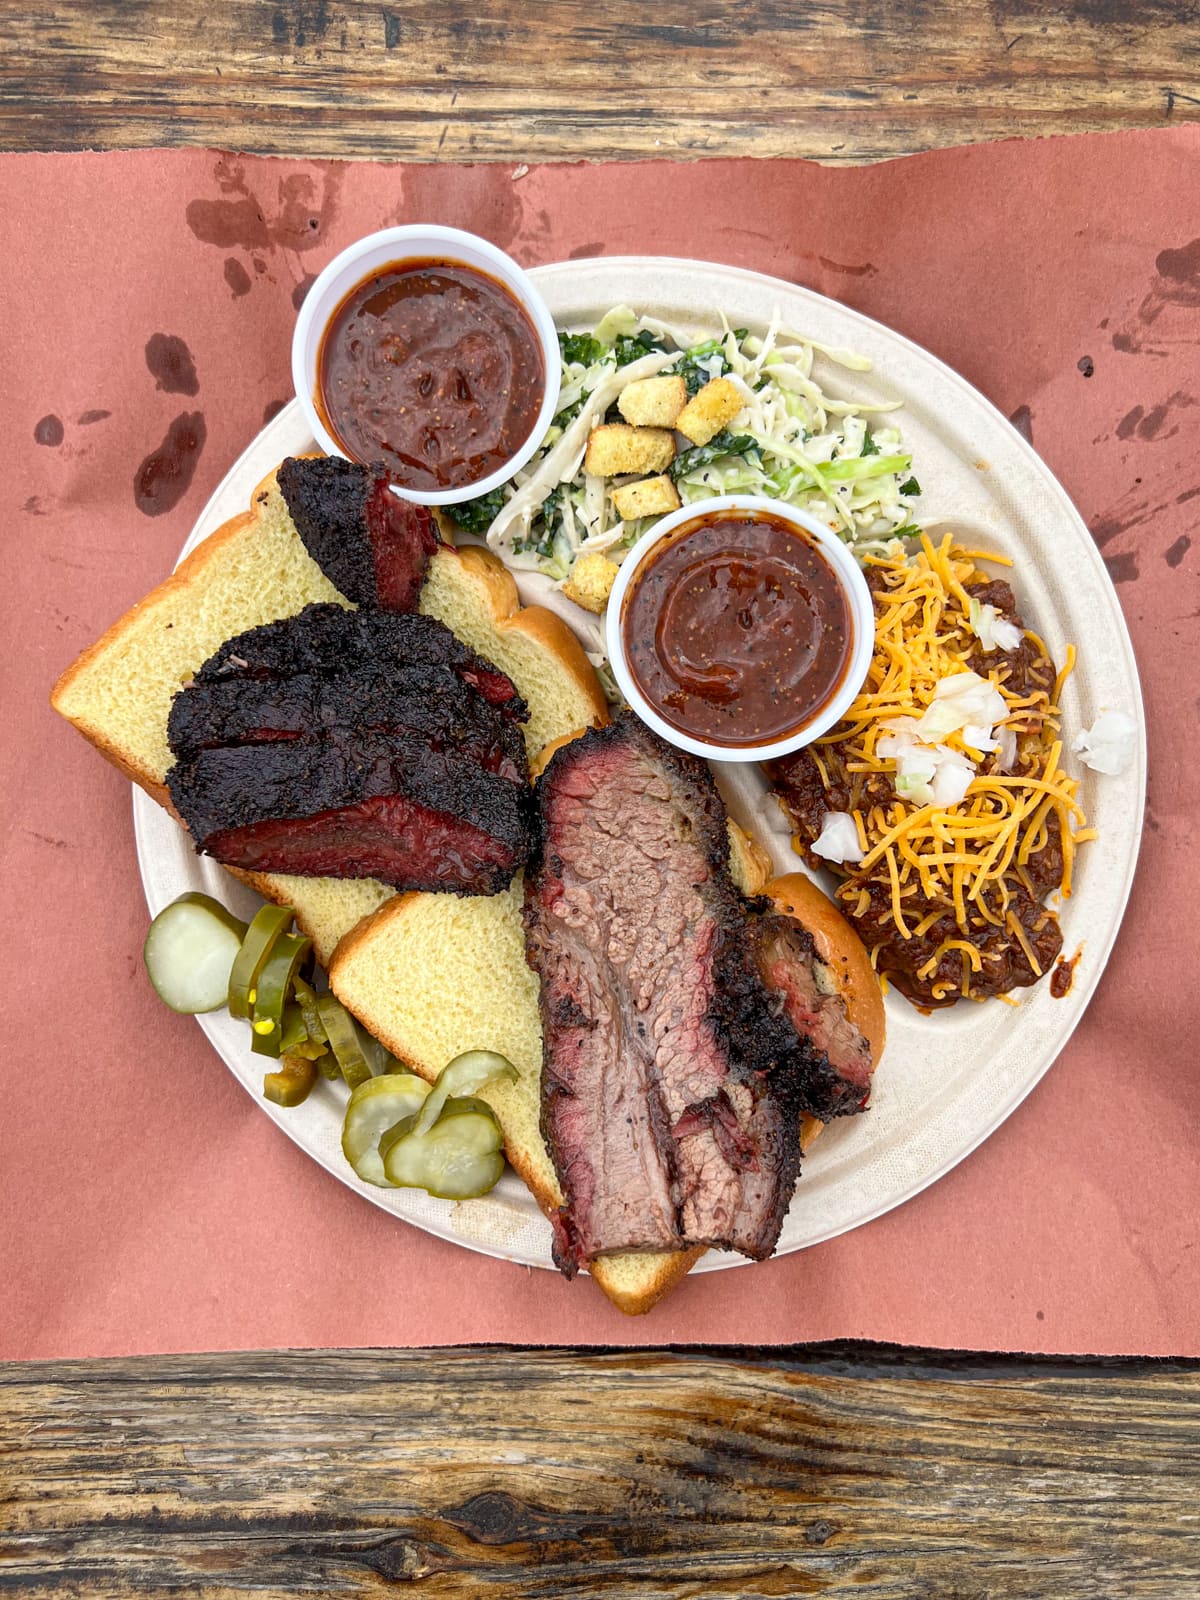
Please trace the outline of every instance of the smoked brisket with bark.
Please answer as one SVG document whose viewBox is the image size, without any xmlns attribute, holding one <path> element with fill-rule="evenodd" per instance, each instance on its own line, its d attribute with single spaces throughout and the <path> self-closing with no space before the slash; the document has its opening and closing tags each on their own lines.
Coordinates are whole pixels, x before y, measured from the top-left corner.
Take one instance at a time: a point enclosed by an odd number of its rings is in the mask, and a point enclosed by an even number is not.
<svg viewBox="0 0 1200 1600">
<path fill-rule="evenodd" d="M 346 598 L 360 605 L 401 612 L 414 610 L 431 556 L 439 543 L 429 509 L 393 494 L 382 465 L 368 467 L 336 456 L 286 459 L 277 471 L 279 485 L 298 533 L 309 554 Z"/>
<path fill-rule="evenodd" d="M 566 1201 L 557 1218 L 555 1257 L 568 1276 L 597 1255 L 620 1250 L 676 1250 L 698 1245 L 732 1248 L 759 1260 L 773 1251 L 799 1168 L 799 1115 L 815 1056 L 759 973 L 754 915 L 730 879 L 726 814 L 707 766 L 666 744 L 628 713 L 606 729 L 590 732 L 558 751 L 537 784 L 541 862 L 526 875 L 526 956 L 540 979 L 544 1039 L 542 1126 Z"/>
<path fill-rule="evenodd" d="M 374 877 L 397 888 L 489 894 L 504 888 L 529 854 L 531 805 L 523 737 L 517 724 L 526 712 L 507 677 L 465 648 L 440 622 L 419 615 L 355 612 L 328 604 L 244 633 L 219 648 L 172 704 L 167 731 L 176 762 L 166 777 L 172 801 L 203 853 L 242 869 L 334 877 Z"/>
<path fill-rule="evenodd" d="M 472 687 L 507 718 L 524 723 L 529 713 L 508 676 L 473 652 L 444 625 L 422 614 L 393 614 L 370 610 L 349 611 L 334 603 L 311 604 L 295 616 L 254 628 L 222 644 L 193 677 L 196 684 L 214 683 L 230 679 L 289 679 L 302 674 L 330 677 L 376 671 L 388 673 L 416 666 L 445 667 Z"/>
<path fill-rule="evenodd" d="M 844 1001 L 834 985 L 823 988 L 815 943 L 810 932 L 792 917 L 768 910 L 754 919 L 755 950 L 760 973 L 769 989 L 778 995 L 797 1034 L 808 1037 L 813 1047 L 799 1090 L 803 1112 L 823 1122 L 864 1110 L 870 1090 L 872 1063 L 871 1045 L 848 1015 Z"/>
<path fill-rule="evenodd" d="M 349 727 L 367 733 L 426 739 L 434 749 L 450 749 L 474 758 L 483 768 L 524 786 L 528 781 L 524 739 L 518 724 L 498 716 L 476 691 L 444 668 L 410 667 L 385 674 L 371 671 L 329 679 L 305 673 L 288 680 L 286 695 L 278 693 L 274 684 L 255 680 L 228 679 L 208 684 L 196 683 L 172 702 L 167 737 L 178 759 L 190 758 L 201 750 L 230 745 L 249 745 L 321 736 L 337 741 Z"/>
</svg>

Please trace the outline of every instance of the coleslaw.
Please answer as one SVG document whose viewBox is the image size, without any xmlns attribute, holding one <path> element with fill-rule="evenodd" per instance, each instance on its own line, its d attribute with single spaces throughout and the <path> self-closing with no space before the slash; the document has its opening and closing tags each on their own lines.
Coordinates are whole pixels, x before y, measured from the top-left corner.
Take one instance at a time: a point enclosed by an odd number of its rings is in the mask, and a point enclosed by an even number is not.
<svg viewBox="0 0 1200 1600">
<path fill-rule="evenodd" d="M 895 553 L 895 540 L 917 535 L 908 502 L 921 492 L 898 428 L 884 417 L 902 402 L 870 403 L 829 394 L 814 375 L 816 357 L 848 372 L 869 371 L 870 361 L 850 351 L 830 348 L 782 327 L 776 314 L 763 336 L 730 326 L 722 314 L 722 332 L 705 338 L 619 305 L 590 332 L 559 333 L 562 367 L 559 409 L 543 443 L 525 467 L 497 491 L 455 507 L 453 517 L 463 531 L 480 536 L 511 565 L 539 570 L 562 583 L 580 555 L 599 551 L 617 564 L 656 518 L 621 519 L 611 493 L 631 479 L 594 477 L 582 469 L 588 436 L 606 417 L 627 384 L 655 375 L 681 374 L 692 396 L 714 377 L 728 377 L 744 394 L 744 408 L 709 443 L 679 451 L 668 471 L 684 504 L 733 493 L 763 495 L 796 505 L 821 518 L 860 555 Z"/>
</svg>

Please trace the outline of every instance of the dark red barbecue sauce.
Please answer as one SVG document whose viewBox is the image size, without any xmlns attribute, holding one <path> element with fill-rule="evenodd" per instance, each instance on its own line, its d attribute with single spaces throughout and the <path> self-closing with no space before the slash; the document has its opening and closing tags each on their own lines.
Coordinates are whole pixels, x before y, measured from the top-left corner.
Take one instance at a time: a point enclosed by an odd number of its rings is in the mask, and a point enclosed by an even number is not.
<svg viewBox="0 0 1200 1600">
<path fill-rule="evenodd" d="M 813 539 L 781 518 L 765 513 L 725 512 L 699 515 L 666 537 L 645 560 L 625 596 L 620 623 L 631 675 L 650 704 L 671 728 L 730 749 L 771 743 L 802 731 L 834 696 L 847 670 L 851 649 L 851 615 L 841 581 Z"/>
<path fill-rule="evenodd" d="M 500 282 L 464 264 L 417 258 L 385 265 L 349 292 L 329 322 L 318 351 L 317 409 L 330 433 L 349 457 L 364 463 L 383 461 L 393 482 L 425 493 L 477 483 L 504 465 L 528 437 L 541 407 L 546 376 L 540 341 L 522 306 Z"/>
<path fill-rule="evenodd" d="M 1065 998 L 1071 991 L 1076 967 L 1082 952 L 1080 949 L 1069 961 L 1064 958 L 1060 958 L 1053 970 L 1050 982 L 1050 991 L 1054 998 L 1059 999 Z"/>
</svg>

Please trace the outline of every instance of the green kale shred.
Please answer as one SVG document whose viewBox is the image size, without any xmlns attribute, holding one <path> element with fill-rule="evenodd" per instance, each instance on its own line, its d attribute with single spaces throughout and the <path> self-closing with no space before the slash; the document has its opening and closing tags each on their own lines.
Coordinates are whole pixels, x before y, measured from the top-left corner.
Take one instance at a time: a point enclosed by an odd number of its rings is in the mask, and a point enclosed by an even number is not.
<svg viewBox="0 0 1200 1600">
<path fill-rule="evenodd" d="M 906 481 L 899 486 L 899 494 L 909 496 L 919 496 L 922 491 L 919 483 L 915 476 L 910 476 Z"/>
<path fill-rule="evenodd" d="M 670 347 L 646 328 L 635 335 L 619 335 L 614 348 L 617 367 L 623 366 L 654 352 L 666 352 Z"/>
<path fill-rule="evenodd" d="M 684 377 L 689 397 L 695 396 L 713 377 L 719 376 L 730 369 L 725 358 L 723 338 L 713 338 L 687 350 L 674 370 Z"/>
<path fill-rule="evenodd" d="M 676 455 L 668 470 L 671 478 L 676 481 L 690 472 L 707 465 L 723 457 L 734 455 L 745 456 L 752 452 L 758 453 L 758 442 L 750 435 L 734 435 L 727 429 L 723 429 L 706 444 L 692 447 Z"/>
<path fill-rule="evenodd" d="M 479 536 L 485 534 L 492 522 L 504 507 L 505 499 L 503 488 L 497 488 L 485 495 L 461 503 L 450 508 L 450 513 L 457 526 L 465 532 Z"/>
<path fill-rule="evenodd" d="M 861 457 L 866 457 L 880 454 L 880 449 L 869 430 L 864 435 L 863 442 L 859 453 Z"/>
<path fill-rule="evenodd" d="M 608 352 L 605 346 L 590 334 L 570 334 L 559 331 L 558 337 L 563 361 L 568 364 L 578 364 L 589 366 L 604 359 Z"/>
<path fill-rule="evenodd" d="M 539 527 L 536 522 L 531 528 L 528 538 L 514 537 L 513 549 L 515 553 L 525 553 L 532 552 L 548 559 L 553 557 L 555 548 L 555 531 L 550 523 L 544 523 Z"/>
</svg>

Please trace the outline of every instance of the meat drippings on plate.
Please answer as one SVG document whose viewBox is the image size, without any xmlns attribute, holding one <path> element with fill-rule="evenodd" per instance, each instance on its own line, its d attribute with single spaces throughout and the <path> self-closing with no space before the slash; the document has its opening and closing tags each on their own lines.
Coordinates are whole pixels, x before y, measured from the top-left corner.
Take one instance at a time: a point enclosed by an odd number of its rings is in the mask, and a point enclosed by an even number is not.
<svg viewBox="0 0 1200 1600">
<path fill-rule="evenodd" d="M 566 1201 L 556 1220 L 555 1260 L 568 1275 L 599 1254 L 626 1249 L 675 1250 L 698 1245 L 731 1248 L 759 1260 L 774 1250 L 799 1168 L 799 1119 L 811 1082 L 829 1069 L 823 1055 L 795 1031 L 779 995 L 766 987 L 758 969 L 756 918 L 730 880 L 725 812 L 707 766 L 669 746 L 628 714 L 604 730 L 591 732 L 558 751 L 537 786 L 542 852 L 540 866 L 527 876 L 525 914 L 528 961 L 540 977 L 544 1039 L 542 1125 Z"/>
</svg>

